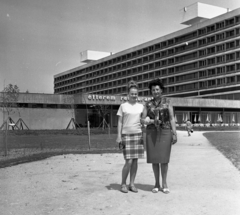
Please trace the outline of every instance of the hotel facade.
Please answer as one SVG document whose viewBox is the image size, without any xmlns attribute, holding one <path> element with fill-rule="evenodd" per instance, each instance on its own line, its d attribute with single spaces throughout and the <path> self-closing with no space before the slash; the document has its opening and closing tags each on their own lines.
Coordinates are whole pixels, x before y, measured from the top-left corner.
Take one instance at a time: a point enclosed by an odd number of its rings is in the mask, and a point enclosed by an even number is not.
<svg viewBox="0 0 240 215">
<path fill-rule="evenodd" d="M 160 78 L 166 87 L 165 95 L 169 97 L 193 97 L 236 100 L 240 100 L 240 8 L 211 19 L 191 25 L 192 26 L 137 46 L 86 64 L 54 76 L 54 94 L 68 94 L 89 93 L 107 95 L 127 95 L 126 86 L 127 82 L 133 79 L 139 83 L 139 96 L 151 96 L 148 87 L 149 81 L 155 78 Z"/>
</svg>

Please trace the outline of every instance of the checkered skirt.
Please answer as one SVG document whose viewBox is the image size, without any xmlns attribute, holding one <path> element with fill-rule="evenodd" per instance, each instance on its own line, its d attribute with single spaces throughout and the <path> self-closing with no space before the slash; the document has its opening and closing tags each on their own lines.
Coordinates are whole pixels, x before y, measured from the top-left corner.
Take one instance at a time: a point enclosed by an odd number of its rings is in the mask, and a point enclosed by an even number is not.
<svg viewBox="0 0 240 215">
<path fill-rule="evenodd" d="M 123 155 L 125 159 L 131 159 L 140 158 L 144 158 L 144 149 L 143 138 L 142 133 L 137 133 L 133 134 L 122 134 L 122 143 L 125 144 L 125 148 L 123 150 Z"/>
</svg>

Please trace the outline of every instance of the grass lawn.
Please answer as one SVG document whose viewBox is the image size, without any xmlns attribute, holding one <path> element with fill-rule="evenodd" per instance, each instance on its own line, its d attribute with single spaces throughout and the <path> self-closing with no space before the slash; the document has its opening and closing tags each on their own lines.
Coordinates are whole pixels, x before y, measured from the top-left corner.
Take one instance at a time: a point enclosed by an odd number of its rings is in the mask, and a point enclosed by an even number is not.
<svg viewBox="0 0 240 215">
<path fill-rule="evenodd" d="M 240 170 L 240 132 L 208 132 L 210 133 L 205 133 L 203 134 L 211 143 L 214 146 L 225 156 Z"/>
<path fill-rule="evenodd" d="M 17 164 L 27 162 L 38 160 L 53 156 L 62 154 L 77 153 L 79 154 L 84 153 L 119 153 L 121 152 L 117 147 L 116 142 L 116 134 L 96 134 L 91 136 L 91 150 L 89 150 L 89 143 L 88 136 L 84 135 L 66 134 L 46 134 L 42 135 L 24 134 L 19 135 L 11 134 L 8 137 L 8 155 L 4 157 L 3 135 L 0 135 L 0 168 Z"/>
</svg>

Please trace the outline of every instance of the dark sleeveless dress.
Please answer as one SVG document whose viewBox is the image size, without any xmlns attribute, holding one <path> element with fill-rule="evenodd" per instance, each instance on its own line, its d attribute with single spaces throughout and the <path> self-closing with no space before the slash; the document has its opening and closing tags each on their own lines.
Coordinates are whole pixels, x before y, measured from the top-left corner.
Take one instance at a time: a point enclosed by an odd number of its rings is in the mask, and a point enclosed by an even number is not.
<svg viewBox="0 0 240 215">
<path fill-rule="evenodd" d="M 147 116 L 151 119 L 155 119 L 154 109 L 158 108 L 159 110 L 159 120 L 161 120 L 162 121 L 158 128 L 153 124 L 148 125 L 146 129 L 146 145 L 147 159 L 147 163 L 169 163 L 170 156 L 172 143 L 172 137 L 171 126 L 168 106 L 169 108 L 169 99 L 163 97 L 159 103 L 157 105 L 154 99 L 151 100 L 146 103 L 147 112 Z"/>
</svg>

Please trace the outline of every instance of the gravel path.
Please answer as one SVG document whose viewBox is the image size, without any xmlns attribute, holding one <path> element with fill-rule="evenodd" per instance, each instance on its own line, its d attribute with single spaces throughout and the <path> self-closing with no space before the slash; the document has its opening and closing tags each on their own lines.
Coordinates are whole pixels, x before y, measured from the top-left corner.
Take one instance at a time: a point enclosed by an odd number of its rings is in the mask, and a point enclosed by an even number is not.
<svg viewBox="0 0 240 215">
<path fill-rule="evenodd" d="M 191 137 L 187 137 L 186 132 L 178 131 L 179 141 L 174 147 L 173 145 L 168 177 L 168 183 L 171 193 L 166 195 L 161 192 L 154 194 L 151 191 L 154 183 L 154 179 L 150 163 L 146 164 L 145 159 L 139 160 L 139 167 L 136 179 L 136 187 L 140 190 L 137 194 L 130 192 L 126 194 L 119 192 L 120 185 L 121 171 L 124 161 L 121 154 L 61 155 L 44 160 L 0 169 L 0 208 L 1 214 L 6 215 L 10 214 L 17 215 L 43 215 L 47 214 L 58 215 L 87 215 L 85 214 L 98 215 L 102 214 L 111 215 L 154 215 L 158 214 L 169 215 L 240 215 L 240 172 L 224 156 L 208 143 L 207 139 L 203 137 L 202 132 L 194 132 Z"/>
</svg>

